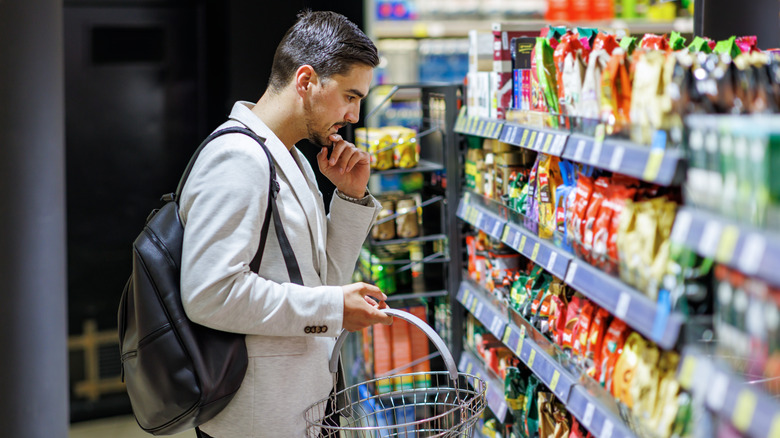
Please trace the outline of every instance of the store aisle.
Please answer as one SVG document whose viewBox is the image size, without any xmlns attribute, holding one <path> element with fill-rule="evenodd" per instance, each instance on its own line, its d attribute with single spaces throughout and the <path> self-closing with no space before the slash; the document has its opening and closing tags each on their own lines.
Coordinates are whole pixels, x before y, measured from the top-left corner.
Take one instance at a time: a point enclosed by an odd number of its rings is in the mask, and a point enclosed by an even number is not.
<svg viewBox="0 0 780 438">
<path fill-rule="evenodd" d="M 69 438 L 146 438 L 150 436 L 141 430 L 132 416 L 120 416 L 76 423 L 70 426 Z M 196 436 L 194 430 L 183 433 L 172 435 L 172 437 L 179 438 L 193 438 Z"/>
</svg>

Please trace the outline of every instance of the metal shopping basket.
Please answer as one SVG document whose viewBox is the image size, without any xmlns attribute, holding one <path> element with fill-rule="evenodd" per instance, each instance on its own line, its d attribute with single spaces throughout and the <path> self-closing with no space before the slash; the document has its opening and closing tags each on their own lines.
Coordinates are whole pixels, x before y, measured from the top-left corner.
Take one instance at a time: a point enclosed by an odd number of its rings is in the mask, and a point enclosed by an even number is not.
<svg viewBox="0 0 780 438">
<path fill-rule="evenodd" d="M 304 413 L 307 438 L 334 437 L 365 438 L 414 437 L 470 437 L 485 407 L 486 382 L 472 375 L 458 373 L 455 362 L 444 342 L 433 329 L 420 319 L 409 313 L 394 309 L 383 309 L 386 313 L 405 320 L 422 329 L 442 355 L 447 371 L 403 374 L 374 379 L 333 392 L 330 396 L 310 406 Z M 342 331 L 331 355 L 330 370 L 334 375 L 334 389 L 339 363 L 340 350 L 348 332 Z"/>
</svg>

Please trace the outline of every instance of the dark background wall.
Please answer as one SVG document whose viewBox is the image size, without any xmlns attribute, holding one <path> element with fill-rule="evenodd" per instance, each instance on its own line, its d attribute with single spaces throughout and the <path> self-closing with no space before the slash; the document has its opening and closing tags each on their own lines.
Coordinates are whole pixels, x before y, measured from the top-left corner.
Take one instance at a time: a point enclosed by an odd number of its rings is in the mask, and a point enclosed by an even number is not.
<svg viewBox="0 0 780 438">
<path fill-rule="evenodd" d="M 84 320 L 96 320 L 99 330 L 115 330 L 118 301 L 130 270 L 130 246 L 160 195 L 173 191 L 190 155 L 204 137 L 225 120 L 235 100 L 257 101 L 265 89 L 276 45 L 303 8 L 335 10 L 363 27 L 363 0 L 266 2 L 253 0 L 138 1 L 64 1 L 67 228 L 69 335 L 81 334 Z M 126 396 L 120 393 L 91 401 L 71 393 L 71 419 L 75 421 L 130 411 Z M 101 350 L 101 376 L 119 375 L 119 360 L 115 345 Z M 70 353 L 70 386 L 84 378 L 83 354 Z M 311 160 L 319 149 L 300 144 Z M 333 188 L 325 181 L 320 182 L 323 194 L 329 196 Z"/>
</svg>

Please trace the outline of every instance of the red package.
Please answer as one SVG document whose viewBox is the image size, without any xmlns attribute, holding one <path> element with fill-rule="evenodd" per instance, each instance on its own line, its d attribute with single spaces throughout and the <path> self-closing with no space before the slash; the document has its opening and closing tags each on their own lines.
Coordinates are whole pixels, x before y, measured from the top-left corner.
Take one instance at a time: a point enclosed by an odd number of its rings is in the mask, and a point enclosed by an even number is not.
<svg viewBox="0 0 780 438">
<path fill-rule="evenodd" d="M 604 200 L 593 228 L 593 237 L 591 255 L 592 259 L 591 263 L 603 270 L 608 265 L 607 254 L 607 250 L 609 234 L 609 227 L 614 213 L 613 202 L 613 194 L 615 190 L 620 188 L 610 184 L 606 191 Z"/>
<path fill-rule="evenodd" d="M 603 120 L 614 120 L 614 132 L 619 132 L 630 125 L 630 117 L 632 86 L 628 71 L 626 56 L 624 52 L 618 52 L 611 56 L 602 75 L 602 82 L 601 87 L 603 95 L 601 116 Z"/>
<path fill-rule="evenodd" d="M 592 6 L 593 10 L 592 14 L 594 20 L 608 20 L 613 19 L 615 15 L 614 10 L 614 0 L 593 0 Z"/>
<path fill-rule="evenodd" d="M 592 49 L 593 51 L 601 49 L 605 50 L 610 56 L 612 53 L 615 49 L 620 47 L 615 35 L 602 33 L 600 31 L 594 40 Z"/>
<path fill-rule="evenodd" d="M 548 0 L 548 8 L 545 17 L 546 20 L 551 22 L 556 21 L 570 21 L 570 0 Z"/>
<path fill-rule="evenodd" d="M 610 323 L 606 333 L 602 342 L 600 361 L 600 368 L 598 380 L 607 391 L 612 393 L 612 378 L 617 360 L 622 352 L 624 343 L 631 331 L 623 321 L 615 317 Z"/>
<path fill-rule="evenodd" d="M 584 221 L 594 188 L 594 183 L 593 179 L 584 175 L 580 174 L 577 181 L 576 193 L 571 220 L 568 223 L 568 232 L 570 237 L 573 241 L 573 247 L 576 252 L 582 252 L 582 225 Z"/>
<path fill-rule="evenodd" d="M 601 370 L 600 366 L 602 362 L 602 351 L 603 343 L 608 325 L 610 321 L 611 315 L 607 310 L 600 308 L 595 312 L 593 320 L 590 325 L 586 348 L 586 373 L 598 381 Z"/>
<path fill-rule="evenodd" d="M 584 55 L 585 50 L 580 40 L 578 35 L 568 30 L 565 35 L 562 36 L 559 43 L 554 51 L 554 61 L 556 69 L 557 87 L 557 92 L 560 99 L 564 99 L 564 83 L 563 79 L 564 61 L 568 53 L 574 54 L 578 51 L 583 52 Z"/>
<path fill-rule="evenodd" d="M 559 345 L 561 345 L 562 337 L 566 327 L 567 305 L 565 298 L 563 289 L 564 285 L 558 285 L 561 289 L 561 293 L 553 294 L 551 301 L 551 305 L 550 316 L 548 320 L 551 339 Z"/>
<path fill-rule="evenodd" d="M 596 18 L 592 16 L 592 7 L 591 0 L 571 0 L 570 19 L 573 21 L 588 21 Z"/>
<path fill-rule="evenodd" d="M 623 186 L 615 186 L 612 191 L 610 201 L 610 205 L 613 212 L 608 227 L 608 233 L 606 250 L 607 252 L 605 270 L 612 274 L 618 273 L 618 249 L 617 245 L 618 231 L 620 224 L 620 218 L 624 205 L 627 200 L 633 200 L 637 189 Z"/>
<path fill-rule="evenodd" d="M 573 341 L 572 352 L 579 357 L 581 362 L 582 362 L 586 355 L 587 351 L 587 344 L 590 326 L 594 318 L 597 306 L 587 299 L 583 299 L 582 309 L 578 318 L 572 334 L 573 336 Z"/>
<path fill-rule="evenodd" d="M 586 429 L 579 424 L 574 416 L 571 416 L 571 430 L 568 438 L 587 438 L 591 435 Z"/>
<path fill-rule="evenodd" d="M 646 34 L 640 42 L 640 47 L 645 49 L 652 50 L 662 50 L 667 51 L 670 49 L 669 45 L 668 40 L 665 35 Z"/>
<path fill-rule="evenodd" d="M 578 318 L 581 311 L 582 299 L 576 295 L 571 299 L 566 308 L 566 312 L 565 323 L 563 332 L 559 334 L 559 339 L 555 339 L 557 344 L 563 347 L 564 351 L 573 349 L 574 339 L 573 333 L 578 321 Z"/>
<path fill-rule="evenodd" d="M 582 247 L 583 253 L 580 255 L 588 261 L 592 260 L 590 256 L 592 248 L 594 231 L 593 233 L 594 226 L 610 183 L 609 177 L 599 177 L 595 182 L 592 196 L 581 225 Z"/>
<path fill-rule="evenodd" d="M 751 53 L 759 51 L 757 44 L 757 36 L 744 36 L 736 38 L 735 43 L 740 49 L 742 53 Z"/>
</svg>

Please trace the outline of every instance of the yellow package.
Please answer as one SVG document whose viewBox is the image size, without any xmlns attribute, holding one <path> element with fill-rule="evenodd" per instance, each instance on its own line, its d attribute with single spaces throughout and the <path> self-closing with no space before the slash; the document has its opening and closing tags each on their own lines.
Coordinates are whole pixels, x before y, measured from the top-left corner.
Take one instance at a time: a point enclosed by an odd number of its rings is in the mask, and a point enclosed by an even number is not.
<svg viewBox="0 0 780 438">
<path fill-rule="evenodd" d="M 390 135 L 394 144 L 393 151 L 393 162 L 395 167 L 400 168 L 409 168 L 416 167 L 419 161 L 419 156 L 420 152 L 417 140 L 417 132 L 413 129 L 401 126 L 390 126 L 381 128 Z"/>
<path fill-rule="evenodd" d="M 646 342 L 638 333 L 633 332 L 628 337 L 623 347 L 623 351 L 616 363 L 613 375 L 613 395 L 624 403 L 631 409 L 634 404 L 631 388 L 633 384 L 634 377 L 639 361 L 640 356 L 643 352 L 645 348 Z"/>
<path fill-rule="evenodd" d="M 356 146 L 368 152 L 371 157 L 371 168 L 377 170 L 386 170 L 393 167 L 393 140 L 391 136 L 381 128 L 368 128 L 362 127 L 355 130 Z"/>
<path fill-rule="evenodd" d="M 629 284 L 635 284 L 635 279 L 633 274 L 635 268 L 639 263 L 638 259 L 633 257 L 636 253 L 636 220 L 637 204 L 630 200 L 626 200 L 620 218 L 620 223 L 618 228 L 617 245 L 620 278 L 625 282 Z"/>
<path fill-rule="evenodd" d="M 653 416 L 651 422 L 651 428 L 660 436 L 670 436 L 672 427 L 678 413 L 679 404 L 678 406 L 679 383 L 676 378 L 676 374 L 679 362 L 679 355 L 674 352 L 664 352 L 659 360 L 658 367 L 660 377 L 658 388 L 658 394 Z"/>
<path fill-rule="evenodd" d="M 635 63 L 633 77 L 630 115 L 631 125 L 631 140 L 641 144 L 651 144 L 653 132 L 661 127 L 665 109 L 663 105 L 665 89 L 662 84 L 664 78 L 663 73 L 666 60 L 666 53 L 662 51 L 647 51 L 643 52 L 635 52 L 634 56 L 638 57 Z"/>
<path fill-rule="evenodd" d="M 643 291 L 647 289 L 650 276 L 650 268 L 658 249 L 658 212 L 665 200 L 658 198 L 640 203 L 637 210 L 635 229 L 636 233 L 632 243 L 634 244 L 631 251 L 634 254 L 631 256 L 639 262 L 635 265 L 631 267 L 634 269 L 634 286 Z"/>
<path fill-rule="evenodd" d="M 537 185 L 536 198 L 538 202 L 539 220 L 539 226 L 538 233 L 541 238 L 548 239 L 552 238 L 557 225 L 555 207 L 555 193 L 557 186 L 564 184 L 559 169 L 559 158 L 543 154 L 539 162 L 537 173 Z"/>
<path fill-rule="evenodd" d="M 638 350 L 638 360 L 630 390 L 633 403 L 633 412 L 645 426 L 650 427 L 655 408 L 657 397 L 659 377 L 659 371 L 657 367 L 660 352 L 653 344 L 648 342 L 643 349 Z"/>
<path fill-rule="evenodd" d="M 657 238 L 658 242 L 657 250 L 650 268 L 648 285 L 644 292 L 653 300 L 657 300 L 658 290 L 662 284 L 663 278 L 667 271 L 670 251 L 670 240 L 671 232 L 676 215 L 677 204 L 671 201 L 666 201 L 661 205 L 658 220 Z"/>
</svg>

